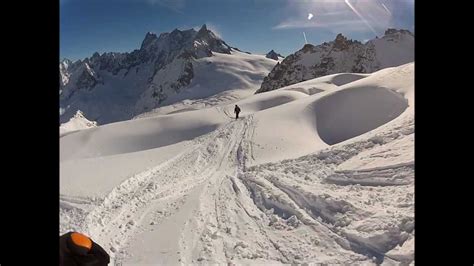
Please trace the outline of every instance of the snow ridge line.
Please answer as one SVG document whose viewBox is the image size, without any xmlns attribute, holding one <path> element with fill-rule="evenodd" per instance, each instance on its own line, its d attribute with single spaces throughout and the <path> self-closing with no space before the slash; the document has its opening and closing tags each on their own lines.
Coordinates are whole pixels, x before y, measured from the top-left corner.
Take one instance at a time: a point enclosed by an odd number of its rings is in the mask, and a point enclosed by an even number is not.
<svg viewBox="0 0 474 266">
<path fill-rule="evenodd" d="M 358 170 L 336 170 L 335 173 L 347 174 L 347 173 L 351 174 L 352 173 L 361 173 L 377 171 L 390 170 L 397 168 L 408 167 L 414 167 L 414 160 L 411 161 L 403 163 L 395 164 L 384 166 L 368 168 L 366 168 Z"/>
</svg>

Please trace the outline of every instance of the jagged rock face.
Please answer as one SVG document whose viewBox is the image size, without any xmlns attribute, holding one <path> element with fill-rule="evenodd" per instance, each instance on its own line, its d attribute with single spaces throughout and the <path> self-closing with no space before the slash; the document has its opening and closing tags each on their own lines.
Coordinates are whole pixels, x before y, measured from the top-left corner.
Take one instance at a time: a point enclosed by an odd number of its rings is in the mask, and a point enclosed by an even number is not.
<svg viewBox="0 0 474 266">
<path fill-rule="evenodd" d="M 143 109 L 143 111 L 153 108 L 153 106 L 150 106 L 150 98 L 159 105 L 168 98 L 169 92 L 180 93 L 180 90 L 190 84 L 190 83 L 194 76 L 193 65 L 192 63 L 185 59 L 175 61 L 162 71 L 160 71 L 154 78 L 158 81 L 156 82 L 151 82 L 146 92 L 141 97 L 138 102 L 137 106 Z M 159 82 L 161 80 L 166 80 L 164 79 L 170 80 L 167 82 Z M 174 69 L 179 69 L 179 71 L 174 71 Z"/>
<path fill-rule="evenodd" d="M 68 83 L 69 79 L 68 67 L 73 63 L 69 60 L 67 59 L 60 61 L 60 81 L 59 79 L 60 88 Z"/>
<path fill-rule="evenodd" d="M 101 82 L 100 78 L 95 72 L 93 69 L 91 69 L 87 63 L 85 63 L 80 75 L 76 82 L 77 88 L 78 89 L 91 89 L 100 82 Z"/>
<path fill-rule="evenodd" d="M 60 86 L 60 100 L 69 99 L 75 92 L 83 90 L 87 90 L 89 91 L 97 85 L 99 84 L 103 84 L 103 81 L 101 77 L 91 65 L 91 60 L 86 59 L 86 60 L 73 63 L 65 64 L 63 61 L 60 65 L 60 75 L 61 79 Z"/>
<path fill-rule="evenodd" d="M 406 34 L 411 36 L 414 37 L 414 34 L 408 30 L 403 29 L 399 29 L 399 30 L 392 28 L 390 28 L 385 31 L 384 35 L 389 36 L 387 35 L 392 35 L 392 36 L 396 35 L 400 36 L 402 34 Z"/>
<path fill-rule="evenodd" d="M 342 51 L 347 50 L 353 45 L 360 45 L 361 43 L 357 41 L 349 40 L 344 36 L 342 34 L 338 34 L 336 37 L 336 39 L 334 41 L 333 48 L 336 50 Z"/>
<path fill-rule="evenodd" d="M 90 57 L 73 63 L 67 59 L 60 62 L 60 104 L 65 111 L 60 120 L 65 122 L 75 115 L 76 109 L 80 109 L 88 113 L 92 119 L 96 119 L 101 123 L 110 122 L 105 110 L 92 106 L 87 106 L 87 101 L 94 97 L 94 101 L 104 102 L 112 100 L 106 98 L 121 95 L 131 101 L 135 99 L 136 103 L 129 107 L 127 112 L 135 115 L 145 109 L 155 108 L 166 99 L 169 93 L 179 93 L 181 89 L 189 85 L 194 76 L 193 63 L 196 59 L 213 56 L 213 52 L 231 54 L 231 48 L 204 25 L 198 32 L 193 29 L 181 31 L 176 29 L 169 33 L 163 33 L 158 36 L 152 32 L 147 33 L 139 49 L 128 53 L 95 53 Z M 81 105 L 68 110 L 70 104 Z M 123 110 L 115 110 L 119 113 Z"/>
<path fill-rule="evenodd" d="M 99 70 L 111 72 L 115 76 L 121 69 L 130 67 L 132 64 L 130 59 L 132 56 L 124 54 L 116 53 L 105 53 L 101 56 L 98 55 L 96 52 L 92 58 L 93 65 L 98 67 Z"/>
<path fill-rule="evenodd" d="M 230 54 L 231 50 L 231 47 L 226 44 L 225 42 L 220 39 L 212 32 L 207 29 L 206 25 L 204 25 L 199 31 L 196 35 L 193 44 L 196 53 L 201 50 L 198 48 L 204 47 L 208 51 L 210 55 L 212 55 L 212 51 L 223 53 Z"/>
<path fill-rule="evenodd" d="M 276 60 L 278 61 L 280 56 L 282 59 L 283 57 L 283 56 L 277 53 L 273 50 L 270 51 L 270 52 L 266 54 L 266 57 L 271 59 Z"/>
<path fill-rule="evenodd" d="M 395 66 L 414 61 L 414 36 L 411 32 L 404 30 L 388 29 L 383 37 L 371 40 L 364 44 L 358 41 L 348 39 L 341 34 L 337 35 L 334 41 L 324 43 L 316 46 L 311 44 L 307 44 L 300 50 L 288 56 L 280 63 L 276 65 L 264 80 L 260 88 L 256 93 L 265 92 L 307 80 L 331 74 L 348 72 L 359 73 L 369 73 L 387 67 Z"/>
</svg>

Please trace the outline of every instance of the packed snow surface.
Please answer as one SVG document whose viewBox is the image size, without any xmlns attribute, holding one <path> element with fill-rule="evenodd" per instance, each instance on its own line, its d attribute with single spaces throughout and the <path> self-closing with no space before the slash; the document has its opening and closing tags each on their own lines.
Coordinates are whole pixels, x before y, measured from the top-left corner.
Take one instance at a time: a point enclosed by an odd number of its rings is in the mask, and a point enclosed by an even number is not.
<svg viewBox="0 0 474 266">
<path fill-rule="evenodd" d="M 252 95 L 223 104 L 206 105 L 205 101 L 178 104 L 163 110 L 158 109 L 135 119 L 77 131 L 60 137 L 61 183 L 60 214 L 60 234 L 73 229 L 89 235 L 109 252 L 114 263 L 129 265 L 225 264 L 229 265 L 320 264 L 396 265 L 414 263 L 414 62 L 368 74 L 341 73 L 310 80 L 261 94 Z M 234 118 L 233 110 L 236 103 L 242 110 L 239 120 Z"/>
</svg>

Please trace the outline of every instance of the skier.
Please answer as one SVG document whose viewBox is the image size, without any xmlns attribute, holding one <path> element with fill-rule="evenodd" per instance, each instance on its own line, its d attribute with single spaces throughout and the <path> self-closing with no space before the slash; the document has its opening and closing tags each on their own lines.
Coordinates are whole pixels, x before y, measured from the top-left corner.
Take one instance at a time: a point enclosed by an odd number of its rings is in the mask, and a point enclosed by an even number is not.
<svg viewBox="0 0 474 266">
<path fill-rule="evenodd" d="M 237 105 L 235 105 L 234 112 L 236 115 L 236 119 L 238 119 L 239 114 L 241 110 Z"/>
<path fill-rule="evenodd" d="M 69 232 L 59 237 L 60 245 L 60 266 L 87 266 L 85 265 L 105 266 L 110 263 L 110 258 L 106 251 L 96 243 L 86 236 L 80 233 L 76 232 Z"/>
</svg>

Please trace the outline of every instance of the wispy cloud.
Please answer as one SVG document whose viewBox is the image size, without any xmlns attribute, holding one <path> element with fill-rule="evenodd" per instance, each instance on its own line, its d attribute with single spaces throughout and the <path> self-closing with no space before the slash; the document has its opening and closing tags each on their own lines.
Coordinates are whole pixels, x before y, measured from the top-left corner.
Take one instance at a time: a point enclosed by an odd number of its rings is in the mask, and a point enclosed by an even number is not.
<svg viewBox="0 0 474 266">
<path fill-rule="evenodd" d="M 207 29 L 213 32 L 217 37 L 222 39 L 223 37 L 221 33 L 221 31 L 218 26 L 217 27 L 214 23 L 208 22 L 204 23 L 206 24 Z M 197 31 L 201 29 L 202 25 L 197 25 L 191 28 Z M 184 27 L 182 28 L 188 29 L 191 27 Z"/>
<path fill-rule="evenodd" d="M 345 3 L 358 17 L 374 34 L 377 34 L 375 30 L 372 26 L 360 12 L 353 6 L 349 0 L 344 0 Z"/>
<path fill-rule="evenodd" d="M 313 21 L 291 20 L 283 22 L 273 27 L 272 29 L 286 29 L 309 28 L 339 28 L 343 27 L 345 28 L 350 27 L 356 30 L 363 30 L 363 22 L 356 20 L 343 20 L 335 22 L 323 23 L 324 22 Z"/>
<path fill-rule="evenodd" d="M 299 1 L 288 0 L 287 5 L 287 9 L 291 15 L 273 27 L 272 29 L 278 30 L 304 28 L 322 28 L 332 31 L 370 31 L 375 34 L 384 32 L 387 27 L 391 26 L 392 18 L 392 13 L 390 12 L 391 2 L 382 3 L 382 0 L 365 0 L 361 1 L 353 0 L 329 0 Z M 314 15 L 311 20 L 307 20 L 309 12 Z"/>
<path fill-rule="evenodd" d="M 208 30 L 212 31 L 217 37 L 222 39 L 223 37 L 220 30 L 219 31 L 219 27 L 212 23 L 208 22 L 206 22 L 206 27 L 207 25 Z"/>
</svg>

